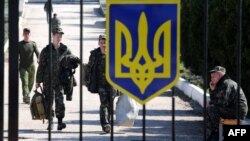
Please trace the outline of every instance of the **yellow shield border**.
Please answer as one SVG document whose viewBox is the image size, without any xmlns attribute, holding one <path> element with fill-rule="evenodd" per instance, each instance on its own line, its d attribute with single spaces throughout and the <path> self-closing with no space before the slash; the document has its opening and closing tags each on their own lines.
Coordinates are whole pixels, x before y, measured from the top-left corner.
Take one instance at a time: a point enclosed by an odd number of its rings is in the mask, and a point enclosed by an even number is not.
<svg viewBox="0 0 250 141">
<path fill-rule="evenodd" d="M 110 5 L 115 4 L 176 4 L 177 6 L 178 11 L 177 12 L 177 38 L 176 36 L 177 42 L 177 53 L 176 57 L 177 63 L 177 70 L 179 70 L 180 58 L 180 0 L 125 0 L 107 0 L 106 9 L 106 33 L 107 37 L 106 48 L 107 53 L 106 60 L 106 78 L 109 83 L 114 87 L 118 89 L 123 93 L 130 96 L 131 97 L 141 104 L 145 104 L 146 103 L 155 97 L 165 92 L 169 89 L 176 85 L 176 84 L 179 80 L 179 71 L 176 72 L 176 76 L 174 80 L 168 85 L 159 90 L 155 93 L 151 95 L 151 96 L 144 100 L 142 100 L 137 97 L 125 89 L 121 87 L 115 83 L 110 79 L 109 70 L 110 66 L 109 61 L 109 48 L 110 34 L 109 32 L 111 27 L 109 22 L 110 20 Z"/>
</svg>

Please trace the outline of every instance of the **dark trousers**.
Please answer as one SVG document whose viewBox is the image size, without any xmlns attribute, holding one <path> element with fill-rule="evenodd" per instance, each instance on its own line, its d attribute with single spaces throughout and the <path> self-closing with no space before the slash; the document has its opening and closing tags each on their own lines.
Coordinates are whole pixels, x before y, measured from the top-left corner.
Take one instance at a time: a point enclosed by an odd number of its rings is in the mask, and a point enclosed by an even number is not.
<svg viewBox="0 0 250 141">
<path fill-rule="evenodd" d="M 49 110 L 52 114 L 51 113 L 51 118 L 55 117 L 54 116 L 54 112 L 53 105 L 55 99 L 55 113 L 57 118 L 60 119 L 64 118 L 65 114 L 65 110 L 64 99 L 61 86 L 58 86 L 52 87 L 52 94 L 49 94 L 49 86 L 44 86 L 44 90 L 46 95 L 45 98 L 47 106 L 48 104 L 47 109 L 48 112 Z M 50 99 L 51 101 L 50 106 L 49 103 Z M 51 112 L 50 110 L 51 108 Z M 49 120 L 49 117 L 48 118 Z"/>
<path fill-rule="evenodd" d="M 219 139 L 219 128 L 220 116 L 219 111 L 217 107 L 216 108 L 214 107 L 208 107 L 207 110 L 207 117 L 206 115 L 207 121 L 207 128 L 209 129 L 208 132 L 208 136 L 207 141 L 218 141 Z"/>
<path fill-rule="evenodd" d="M 219 130 L 219 126 L 220 116 L 218 108 L 212 107 L 208 107 L 207 110 L 207 126 L 210 130 L 214 132 L 218 132 Z"/>
</svg>

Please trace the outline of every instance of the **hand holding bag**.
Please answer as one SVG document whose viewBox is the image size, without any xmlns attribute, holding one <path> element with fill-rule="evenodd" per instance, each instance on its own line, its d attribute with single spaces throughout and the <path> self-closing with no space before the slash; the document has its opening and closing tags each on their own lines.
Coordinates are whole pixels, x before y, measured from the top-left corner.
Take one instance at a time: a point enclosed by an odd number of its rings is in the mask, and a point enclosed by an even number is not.
<svg viewBox="0 0 250 141">
<path fill-rule="evenodd" d="M 119 126 L 125 126 L 129 127 L 133 126 L 136 119 L 138 115 L 139 111 L 138 105 L 136 101 L 130 97 L 122 93 L 117 102 L 116 109 L 116 124 Z"/>
</svg>

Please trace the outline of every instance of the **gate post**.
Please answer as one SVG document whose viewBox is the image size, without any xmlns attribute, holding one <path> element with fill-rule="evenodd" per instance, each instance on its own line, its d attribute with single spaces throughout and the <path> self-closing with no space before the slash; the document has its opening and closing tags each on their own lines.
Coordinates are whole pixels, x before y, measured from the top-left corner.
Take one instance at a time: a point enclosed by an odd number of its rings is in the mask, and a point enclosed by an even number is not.
<svg viewBox="0 0 250 141">
<path fill-rule="evenodd" d="M 4 28 L 4 8 L 5 2 L 6 1 L 2 0 L 0 2 L 0 94 L 3 94 L 1 95 L 0 96 L 0 116 L 1 114 L 0 119 L 0 141 L 4 140 L 3 139 L 3 135 L 4 115 L 4 85 L 3 86 L 4 78 L 4 33 L 5 35 Z"/>
<path fill-rule="evenodd" d="M 8 11 L 9 10 L 9 20 L 9 54 L 9 113 L 8 128 L 9 126 L 8 135 L 8 140 L 11 141 L 17 141 L 18 139 L 18 101 L 19 97 L 18 88 L 18 61 L 18 38 L 19 34 L 18 30 L 19 7 L 19 0 L 13 0 L 11 1 L 9 0 L 8 6 L 9 5 Z"/>
</svg>

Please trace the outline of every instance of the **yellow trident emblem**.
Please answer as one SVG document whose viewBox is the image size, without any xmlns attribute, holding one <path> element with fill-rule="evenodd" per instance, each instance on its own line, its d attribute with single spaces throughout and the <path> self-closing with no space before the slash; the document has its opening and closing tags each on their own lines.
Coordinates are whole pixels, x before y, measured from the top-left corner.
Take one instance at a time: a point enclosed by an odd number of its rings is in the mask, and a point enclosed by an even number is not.
<svg viewBox="0 0 250 141">
<path fill-rule="evenodd" d="M 153 41 L 153 60 L 150 56 L 147 45 L 148 35 L 148 24 L 146 16 L 144 12 L 142 12 L 139 19 L 138 28 L 138 50 L 135 57 L 132 58 L 133 51 L 132 53 L 132 47 L 133 39 L 131 38 L 131 34 L 127 27 L 121 22 L 117 20 L 115 22 L 115 48 L 116 46 L 115 53 L 115 78 L 131 78 L 132 80 L 137 86 L 142 94 L 144 93 L 146 89 L 152 81 L 156 78 L 169 78 L 171 73 L 170 65 L 171 59 L 170 61 L 171 43 L 171 20 L 166 21 L 161 25 L 159 27 L 155 33 Z M 122 56 L 122 35 L 124 36 L 126 44 L 126 53 Z M 163 51 L 164 52 L 160 53 L 160 47 L 159 43 L 162 36 L 163 36 Z M 129 72 L 122 72 L 122 66 L 129 68 Z M 162 72 L 158 72 L 154 71 L 159 67 L 163 67 Z M 142 59 L 145 63 L 141 64 Z"/>
</svg>

